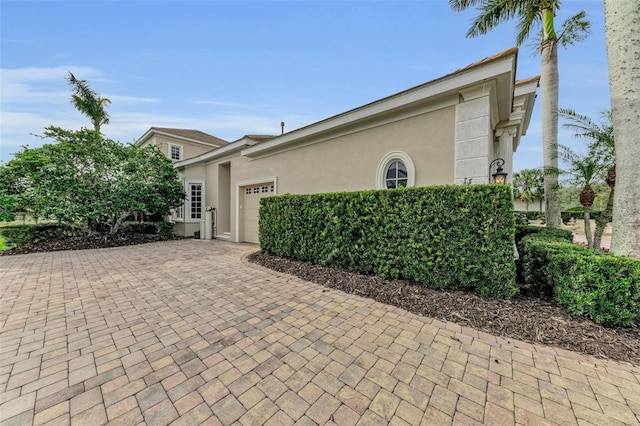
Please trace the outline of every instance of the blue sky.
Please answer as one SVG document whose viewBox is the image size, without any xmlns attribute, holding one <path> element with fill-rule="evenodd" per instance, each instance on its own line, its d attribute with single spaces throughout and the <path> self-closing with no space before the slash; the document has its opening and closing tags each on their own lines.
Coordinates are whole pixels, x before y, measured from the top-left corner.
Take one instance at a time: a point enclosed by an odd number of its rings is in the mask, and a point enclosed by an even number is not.
<svg viewBox="0 0 640 426">
<path fill-rule="evenodd" d="M 38 134 L 49 124 L 71 129 L 90 126 L 88 119 L 78 113 L 70 103 L 70 90 L 64 78 L 69 70 L 79 78 L 88 80 L 95 91 L 110 99 L 111 123 L 102 128 L 107 137 L 126 143 L 133 142 L 152 126 L 199 129 L 232 142 L 245 134 L 279 134 L 281 120 L 289 131 L 431 80 L 515 45 L 514 24 L 507 23 L 485 35 L 471 40 L 464 37 L 475 11 L 452 12 L 446 0 L 420 1 L 227 2 L 209 1 L 0 1 L 0 161 L 7 162 L 22 145 L 38 146 L 44 142 L 31 134 Z M 594 30 L 587 40 L 560 52 L 560 106 L 597 118 L 609 105 L 603 1 L 564 1 L 556 20 L 557 25 L 580 10 L 586 10 Z M 542 165 L 540 105 L 537 101 L 531 124 L 515 157 L 515 170 Z M 540 75 L 540 57 L 532 54 L 531 44 L 520 47 L 517 79 Z M 579 149 L 581 144 L 561 129 L 560 142 Z"/>
</svg>

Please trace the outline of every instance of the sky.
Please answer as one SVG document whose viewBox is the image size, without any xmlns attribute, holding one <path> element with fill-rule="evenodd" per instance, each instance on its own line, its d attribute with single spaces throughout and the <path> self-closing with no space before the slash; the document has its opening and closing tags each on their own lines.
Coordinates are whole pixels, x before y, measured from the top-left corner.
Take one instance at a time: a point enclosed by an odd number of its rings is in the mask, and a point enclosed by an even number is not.
<svg viewBox="0 0 640 426">
<path fill-rule="evenodd" d="M 453 12 L 445 0 L 417 1 L 283 1 L 58 1 L 0 0 L 0 162 L 8 162 L 22 146 L 39 147 L 44 141 L 36 137 L 50 124 L 71 130 L 92 126 L 88 119 L 75 110 L 70 100 L 71 90 L 65 78 L 69 71 L 88 81 L 91 89 L 113 102 L 107 107 L 111 123 L 102 127 L 105 137 L 132 144 L 152 126 L 198 129 L 231 142 L 247 134 L 279 134 L 281 120 L 290 131 L 440 77 L 479 60 L 515 46 L 515 23 L 507 22 L 479 38 L 464 37 L 476 11 Z M 555 20 L 557 27 L 567 18 L 584 9 L 592 25 L 592 34 L 583 42 L 559 51 L 560 105 L 596 119 L 610 107 L 603 6 L 602 0 L 584 1 L 564 0 Z M 529 128 L 514 158 L 514 171 L 542 166 L 540 103 L 538 97 Z M 519 48 L 517 80 L 540 75 L 540 56 L 534 53 L 533 39 Z M 585 143 L 575 139 L 570 131 L 560 128 L 559 142 L 580 151 Z"/>
</svg>

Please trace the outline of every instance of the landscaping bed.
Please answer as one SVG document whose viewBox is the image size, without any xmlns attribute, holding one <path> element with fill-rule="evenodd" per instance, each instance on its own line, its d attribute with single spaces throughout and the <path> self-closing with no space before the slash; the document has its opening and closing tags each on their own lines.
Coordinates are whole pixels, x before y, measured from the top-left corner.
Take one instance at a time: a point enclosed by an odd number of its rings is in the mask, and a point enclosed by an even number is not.
<svg viewBox="0 0 640 426">
<path fill-rule="evenodd" d="M 377 276 L 349 272 L 257 252 L 249 256 L 250 261 L 273 270 L 289 274 L 331 288 L 373 299 L 379 302 L 396 306 L 413 313 L 466 326 L 495 335 L 527 342 L 554 346 L 606 359 L 629 362 L 640 366 L 640 331 L 636 328 L 604 327 L 584 318 L 567 314 L 563 308 L 550 299 L 532 293 L 530 289 L 520 286 L 520 293 L 511 299 L 498 299 L 483 297 L 471 292 L 448 290 L 433 290 L 414 282 L 403 280 L 385 280 Z"/>
<path fill-rule="evenodd" d="M 156 234 L 132 233 L 124 234 L 83 236 L 27 244 L 16 247 L 0 252 L 0 256 L 67 250 L 77 250 L 101 248 L 124 246 L 163 241 L 171 239 L 175 239 L 175 237 L 167 237 Z"/>
</svg>

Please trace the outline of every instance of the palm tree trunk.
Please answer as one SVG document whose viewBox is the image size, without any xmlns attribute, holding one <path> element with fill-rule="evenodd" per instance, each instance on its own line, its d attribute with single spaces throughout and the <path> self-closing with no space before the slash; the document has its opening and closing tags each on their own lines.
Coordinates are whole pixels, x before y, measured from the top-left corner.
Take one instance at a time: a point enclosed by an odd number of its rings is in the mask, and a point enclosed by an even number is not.
<svg viewBox="0 0 640 426">
<path fill-rule="evenodd" d="M 597 249 L 601 247 L 602 236 L 607 225 L 611 220 L 614 203 L 614 187 L 610 191 L 607 204 L 605 210 L 601 212 L 601 214 L 596 224 L 596 228 L 594 234 L 593 247 Z"/>
<path fill-rule="evenodd" d="M 609 79 L 616 158 L 616 186 L 613 210 L 613 230 L 611 252 L 640 258 L 640 180 L 640 144 L 637 137 L 640 120 L 640 49 L 640 4 L 637 0 L 626 1 L 614 0 L 605 0 L 605 24 L 609 72 Z"/>
<path fill-rule="evenodd" d="M 541 88 L 542 134 L 544 169 L 544 190 L 546 202 L 546 227 L 561 229 L 562 225 L 560 210 L 560 202 L 558 190 L 558 146 L 557 142 L 558 130 L 558 108 L 559 82 L 557 44 L 555 39 L 548 39 L 543 42 L 542 51 Z"/>
<path fill-rule="evenodd" d="M 584 211 L 583 218 L 584 216 L 584 226 L 585 234 L 589 248 L 593 248 L 593 239 L 591 230 L 590 213 L 590 207 L 583 207 Z"/>
</svg>

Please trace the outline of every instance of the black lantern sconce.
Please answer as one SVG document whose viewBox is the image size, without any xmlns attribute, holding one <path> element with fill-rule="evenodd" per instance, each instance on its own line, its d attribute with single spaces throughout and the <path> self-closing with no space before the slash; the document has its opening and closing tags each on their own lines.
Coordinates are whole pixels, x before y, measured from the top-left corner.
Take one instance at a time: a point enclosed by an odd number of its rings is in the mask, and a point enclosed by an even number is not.
<svg viewBox="0 0 640 426">
<path fill-rule="evenodd" d="M 507 174 L 502 167 L 504 164 L 504 159 L 498 158 L 491 162 L 489 168 L 489 172 L 493 179 L 493 183 L 498 184 L 505 184 L 506 182 Z M 495 163 L 496 167 L 496 173 L 492 174 L 491 173 L 492 168 Z M 489 183 L 491 183 L 491 179 L 490 181 Z"/>
</svg>

